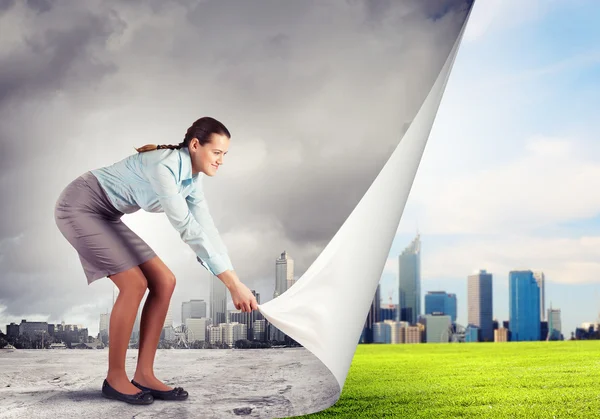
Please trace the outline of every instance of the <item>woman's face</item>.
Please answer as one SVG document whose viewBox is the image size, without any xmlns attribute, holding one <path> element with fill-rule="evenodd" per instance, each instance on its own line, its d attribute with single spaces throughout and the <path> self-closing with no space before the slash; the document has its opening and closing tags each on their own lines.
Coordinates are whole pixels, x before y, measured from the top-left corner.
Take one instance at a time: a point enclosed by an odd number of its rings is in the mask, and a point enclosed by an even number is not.
<svg viewBox="0 0 600 419">
<path fill-rule="evenodd" d="M 212 133 L 210 138 L 210 142 L 202 146 L 196 138 L 193 138 L 190 143 L 189 148 L 192 164 L 192 173 L 195 174 L 201 172 L 209 176 L 213 176 L 217 173 L 219 166 L 223 164 L 223 157 L 228 151 L 229 144 L 230 140 L 226 135 Z"/>
</svg>

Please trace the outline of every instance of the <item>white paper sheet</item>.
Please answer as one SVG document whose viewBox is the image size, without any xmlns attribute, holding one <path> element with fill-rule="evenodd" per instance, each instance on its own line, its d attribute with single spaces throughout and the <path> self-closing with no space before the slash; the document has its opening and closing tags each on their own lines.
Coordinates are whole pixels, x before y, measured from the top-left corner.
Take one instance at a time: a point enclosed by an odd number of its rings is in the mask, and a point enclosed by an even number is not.
<svg viewBox="0 0 600 419">
<path fill-rule="evenodd" d="M 298 280 L 295 285 L 278 297 L 259 306 L 259 310 L 269 322 L 309 350 L 325 364 L 335 377 L 342 391 L 366 318 L 379 282 L 431 129 L 468 20 L 468 15 L 460 33 L 440 73 L 415 118 L 397 147 L 364 196 L 339 230 L 310 267 Z"/>
</svg>

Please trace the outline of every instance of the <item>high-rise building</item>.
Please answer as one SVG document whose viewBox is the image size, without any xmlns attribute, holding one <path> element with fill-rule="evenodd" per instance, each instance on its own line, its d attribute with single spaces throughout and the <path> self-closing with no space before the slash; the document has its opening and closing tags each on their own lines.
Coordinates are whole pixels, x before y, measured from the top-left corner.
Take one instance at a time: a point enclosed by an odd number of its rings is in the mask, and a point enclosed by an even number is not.
<svg viewBox="0 0 600 419">
<path fill-rule="evenodd" d="M 373 334 L 373 338 L 372 343 L 384 343 L 388 344 L 391 343 L 391 330 L 392 324 L 397 322 L 391 321 L 383 321 L 374 323 L 372 328 Z"/>
<path fill-rule="evenodd" d="M 408 322 L 412 325 L 416 324 L 419 316 L 421 315 L 421 271 L 420 254 L 421 250 L 420 235 L 418 235 L 411 243 L 399 256 L 399 320 Z"/>
<path fill-rule="evenodd" d="M 215 275 L 211 275 L 210 286 L 210 312 L 212 325 L 217 326 L 222 323 L 226 323 L 227 301 L 227 289 L 223 282 Z"/>
<path fill-rule="evenodd" d="M 266 341 L 267 340 L 266 331 L 267 327 L 265 319 L 259 319 L 261 320 L 256 320 L 253 325 L 253 331 L 252 335 L 254 340 L 262 341 Z"/>
<path fill-rule="evenodd" d="M 486 342 L 490 342 L 494 341 L 493 315 L 493 301 L 492 274 L 485 270 L 481 270 L 476 274 L 468 275 L 467 291 L 468 309 L 468 324 L 476 326 L 479 331 L 479 341 Z"/>
<path fill-rule="evenodd" d="M 362 343 L 374 343 L 374 324 L 381 321 L 380 316 L 380 284 L 378 284 L 376 290 L 367 318 L 365 322 L 363 333 Z"/>
<path fill-rule="evenodd" d="M 396 320 L 397 318 L 397 306 L 393 304 L 388 304 L 386 305 L 382 305 L 380 308 L 380 321 L 389 320 Z"/>
<path fill-rule="evenodd" d="M 548 324 L 548 340 L 561 340 L 562 338 L 561 310 L 550 307 L 547 312 Z M 541 337 L 544 338 L 544 336 Z"/>
<path fill-rule="evenodd" d="M 545 297 L 545 274 L 541 271 L 533 271 L 533 275 L 538 285 L 540 292 L 540 321 L 546 320 Z"/>
<path fill-rule="evenodd" d="M 254 310 L 250 313 L 251 315 L 251 322 L 252 326 L 255 321 L 263 319 L 264 317 L 260 311 L 258 310 Z M 256 290 L 252 289 L 251 291 L 259 305 L 261 304 L 261 300 L 260 293 L 256 292 Z"/>
<path fill-rule="evenodd" d="M 100 316 L 99 328 L 99 332 L 103 332 L 104 330 L 108 334 L 110 318 L 110 313 L 101 313 Z"/>
<path fill-rule="evenodd" d="M 425 314 L 441 314 L 450 315 L 452 323 L 456 322 L 457 314 L 457 302 L 456 295 L 447 293 L 444 291 L 430 291 L 425 296 Z"/>
<path fill-rule="evenodd" d="M 510 271 L 509 276 L 509 320 L 511 336 L 511 341 L 536 341 L 540 340 L 540 297 L 539 286 L 531 270 L 524 270 L 522 271 Z"/>
<path fill-rule="evenodd" d="M 207 305 L 205 301 L 201 299 L 190 299 L 192 300 L 182 302 L 181 313 L 181 320 L 185 325 L 185 320 L 189 318 L 202 318 L 206 317 Z"/>
<path fill-rule="evenodd" d="M 294 263 L 293 259 L 289 258 L 285 250 L 276 261 L 276 279 L 275 290 L 273 296 L 275 298 L 282 294 L 290 287 L 294 284 Z"/>
</svg>

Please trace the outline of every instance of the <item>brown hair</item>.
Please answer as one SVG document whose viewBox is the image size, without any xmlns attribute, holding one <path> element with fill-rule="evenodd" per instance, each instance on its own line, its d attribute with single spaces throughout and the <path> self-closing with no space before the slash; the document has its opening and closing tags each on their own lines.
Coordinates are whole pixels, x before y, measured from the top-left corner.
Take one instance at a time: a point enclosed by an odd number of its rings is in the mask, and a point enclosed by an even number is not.
<svg viewBox="0 0 600 419">
<path fill-rule="evenodd" d="M 139 153 L 160 149 L 180 149 L 184 147 L 188 147 L 190 142 L 193 138 L 197 138 L 200 144 L 204 145 L 210 142 L 210 137 L 213 133 L 228 136 L 226 137 L 231 138 L 231 135 L 227 128 L 222 123 L 211 117 L 202 117 L 194 122 L 190 128 L 189 126 L 183 141 L 176 145 L 162 145 L 148 144 L 136 149 Z"/>
</svg>

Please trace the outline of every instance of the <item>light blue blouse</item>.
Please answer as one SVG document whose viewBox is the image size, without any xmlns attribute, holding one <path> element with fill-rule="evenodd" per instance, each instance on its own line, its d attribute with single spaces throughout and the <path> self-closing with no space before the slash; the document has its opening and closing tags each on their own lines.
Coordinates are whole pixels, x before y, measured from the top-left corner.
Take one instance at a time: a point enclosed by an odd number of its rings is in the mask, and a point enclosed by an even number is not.
<svg viewBox="0 0 600 419">
<path fill-rule="evenodd" d="M 213 275 L 217 275 L 227 270 L 233 270 L 227 249 L 223 242 L 211 216 L 203 191 L 202 183 L 203 173 L 193 175 L 189 150 L 185 147 L 177 150 L 163 149 L 134 154 L 109 166 L 91 170 L 107 194 L 115 208 L 125 214 L 133 213 L 140 209 L 155 213 L 164 212 L 172 225 L 179 233 L 182 240 L 190 246 L 195 253 L 199 262 Z"/>
</svg>

